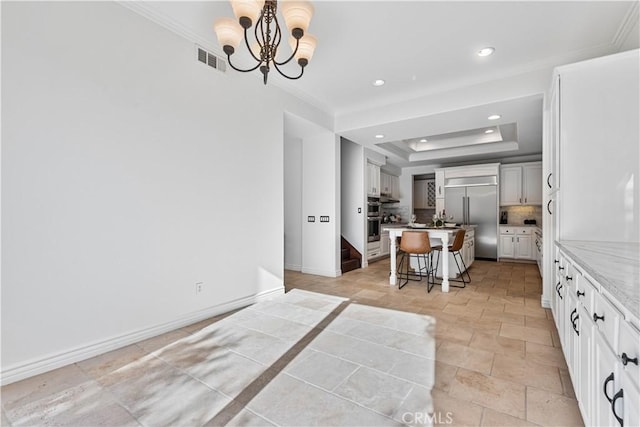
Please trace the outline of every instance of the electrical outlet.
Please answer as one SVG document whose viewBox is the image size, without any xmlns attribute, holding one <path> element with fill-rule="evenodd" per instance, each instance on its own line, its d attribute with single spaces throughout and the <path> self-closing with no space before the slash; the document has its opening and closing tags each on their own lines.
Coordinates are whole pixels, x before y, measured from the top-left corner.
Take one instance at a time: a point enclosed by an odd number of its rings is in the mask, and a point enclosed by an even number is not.
<svg viewBox="0 0 640 427">
<path fill-rule="evenodd" d="M 196 294 L 198 294 L 202 292 L 203 288 L 204 282 L 196 282 L 195 285 Z"/>
<path fill-rule="evenodd" d="M 320 222 L 329 222 L 329 216 L 320 216 Z"/>
<path fill-rule="evenodd" d="M 315 222 L 315 216 L 308 216 L 308 222 Z"/>
</svg>

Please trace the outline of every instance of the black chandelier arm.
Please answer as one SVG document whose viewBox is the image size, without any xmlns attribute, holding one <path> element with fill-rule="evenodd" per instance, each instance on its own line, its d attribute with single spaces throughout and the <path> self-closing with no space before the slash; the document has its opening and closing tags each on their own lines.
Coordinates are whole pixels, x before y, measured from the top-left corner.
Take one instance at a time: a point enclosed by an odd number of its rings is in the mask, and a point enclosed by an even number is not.
<svg viewBox="0 0 640 427">
<path fill-rule="evenodd" d="M 248 69 L 242 69 L 235 67 L 231 61 L 231 55 L 227 54 L 227 59 L 228 63 L 231 67 L 233 69 L 240 72 L 251 72 L 256 70 L 263 62 L 263 61 L 258 62 L 258 63 L 255 67 Z"/>
<path fill-rule="evenodd" d="M 256 56 L 253 52 L 249 44 L 248 39 L 248 28 L 244 28 L 244 34 L 245 44 L 247 48 L 247 49 L 253 58 L 260 63 L 262 62 L 262 59 L 257 57 Z M 256 39 L 260 45 L 259 41 L 256 36 Z M 251 69 L 254 70 L 258 67 Z M 257 29 L 257 24 L 256 27 Z"/>
<path fill-rule="evenodd" d="M 279 74 L 288 79 L 292 80 L 296 80 L 302 77 L 304 72 L 304 67 L 301 67 L 300 74 L 297 76 L 291 77 L 286 74 L 279 68 L 277 62 L 276 64 L 274 60 L 274 67 L 278 72 Z"/>
<path fill-rule="evenodd" d="M 273 61 L 275 65 L 284 65 L 288 63 L 293 59 L 297 52 L 299 47 L 299 44 L 300 40 L 298 39 L 296 39 L 296 44 L 295 48 L 293 52 L 285 61 L 281 62 L 276 61 L 274 57 L 274 59 Z"/>
</svg>

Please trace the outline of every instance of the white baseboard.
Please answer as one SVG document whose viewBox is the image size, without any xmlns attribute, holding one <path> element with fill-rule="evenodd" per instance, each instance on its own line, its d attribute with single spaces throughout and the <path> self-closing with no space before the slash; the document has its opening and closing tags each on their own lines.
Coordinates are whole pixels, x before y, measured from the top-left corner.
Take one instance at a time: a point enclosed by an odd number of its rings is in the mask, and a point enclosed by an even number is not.
<svg viewBox="0 0 640 427">
<path fill-rule="evenodd" d="M 551 300 L 543 297 L 541 297 L 541 306 L 544 308 L 551 309 Z"/>
<path fill-rule="evenodd" d="M 138 330 L 104 340 L 98 341 L 61 352 L 53 354 L 40 358 L 18 363 L 8 367 L 0 372 L 0 385 L 5 385 L 65 366 L 74 363 L 120 348 L 197 322 L 208 318 L 241 308 L 272 297 L 284 293 L 284 285 L 252 295 L 234 300 L 185 315 L 169 322 Z"/>
<path fill-rule="evenodd" d="M 295 271 L 299 272 L 302 270 L 302 266 L 297 264 L 289 264 L 285 263 L 284 265 L 284 269 L 287 270 Z"/>
</svg>

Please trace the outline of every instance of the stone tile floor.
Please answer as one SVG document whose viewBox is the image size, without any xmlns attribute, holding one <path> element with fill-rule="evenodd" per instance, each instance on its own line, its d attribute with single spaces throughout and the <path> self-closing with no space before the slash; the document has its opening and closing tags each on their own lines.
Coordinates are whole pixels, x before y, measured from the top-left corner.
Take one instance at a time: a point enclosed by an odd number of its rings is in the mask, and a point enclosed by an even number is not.
<svg viewBox="0 0 640 427">
<path fill-rule="evenodd" d="M 424 418 L 433 411 L 431 392 L 435 379 L 435 320 L 430 316 L 353 303 L 346 298 L 294 289 L 283 295 L 253 305 L 221 319 L 212 319 L 199 325 L 176 331 L 41 375 L 2 388 L 3 424 L 24 425 L 147 425 L 151 426 L 236 425 L 275 425 L 378 426 L 401 425 L 416 413 Z"/>
<path fill-rule="evenodd" d="M 432 392 L 436 414 L 451 414 L 451 425 L 498 426 L 532 425 L 555 426 L 584 426 L 577 404 L 551 312 L 540 305 L 542 286 L 537 265 L 476 260 L 470 270 L 472 283 L 465 288 L 453 288 L 445 295 L 438 285 L 428 294 L 423 283 L 411 282 L 400 290 L 388 285 L 389 259 L 371 263 L 368 268 L 354 271 L 337 278 L 328 278 L 287 271 L 284 278 L 288 289 L 302 289 L 346 297 L 361 304 L 428 315 L 436 318 L 436 351 L 435 384 Z M 442 423 L 447 423 L 447 419 L 443 416 Z"/>
<path fill-rule="evenodd" d="M 389 259 L 385 259 L 335 279 L 285 271 L 286 290 L 299 289 L 327 295 L 316 300 L 301 291 L 286 294 L 296 302 L 268 301 L 234 313 L 213 318 L 70 366 L 2 387 L 2 425 L 279 425 L 344 425 L 433 424 L 498 426 L 525 425 L 583 425 L 550 312 L 540 307 L 541 282 L 536 265 L 476 261 L 470 269 L 473 281 L 468 287 L 442 294 L 438 285 L 428 294 L 423 283 L 411 282 L 401 290 L 388 285 Z M 435 344 L 428 338 L 433 334 L 431 318 L 435 318 Z M 423 413 L 433 411 L 430 420 Z"/>
</svg>

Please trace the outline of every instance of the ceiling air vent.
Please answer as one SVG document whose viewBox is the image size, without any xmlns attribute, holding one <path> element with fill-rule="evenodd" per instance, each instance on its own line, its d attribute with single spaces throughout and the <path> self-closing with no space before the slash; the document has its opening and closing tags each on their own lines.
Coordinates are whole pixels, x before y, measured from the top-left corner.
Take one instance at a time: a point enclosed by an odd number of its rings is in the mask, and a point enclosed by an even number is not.
<svg viewBox="0 0 640 427">
<path fill-rule="evenodd" d="M 197 60 L 202 63 L 207 65 L 222 72 L 226 72 L 226 64 L 225 60 L 217 56 L 210 52 L 209 52 L 198 46 L 197 46 Z"/>
</svg>

